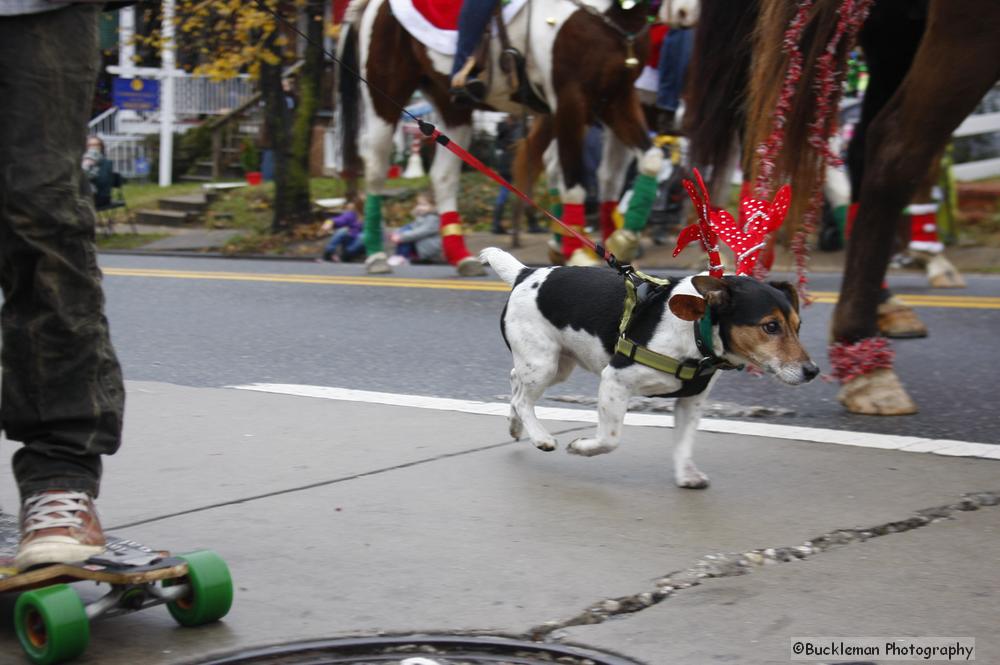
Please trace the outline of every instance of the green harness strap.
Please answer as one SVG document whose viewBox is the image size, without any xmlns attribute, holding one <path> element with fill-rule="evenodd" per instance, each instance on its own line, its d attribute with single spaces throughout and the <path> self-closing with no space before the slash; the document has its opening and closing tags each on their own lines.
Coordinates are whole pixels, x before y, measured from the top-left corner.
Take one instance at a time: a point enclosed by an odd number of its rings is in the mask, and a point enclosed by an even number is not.
<svg viewBox="0 0 1000 665">
<path fill-rule="evenodd" d="M 628 339 L 628 334 L 639 300 L 635 280 L 625 277 L 626 295 L 622 317 L 619 328 L 619 337 L 614 351 L 637 363 L 674 376 L 685 383 L 700 377 L 704 378 L 709 377 L 719 369 L 730 369 L 732 365 L 714 355 L 713 342 L 713 324 L 710 310 L 706 310 L 705 315 L 694 324 L 696 341 L 703 356 L 700 360 L 679 361 L 674 358 L 650 350 Z M 638 271 L 633 272 L 640 280 L 659 286 L 670 286 L 672 282 L 646 275 Z M 686 392 L 683 387 L 679 392 Z"/>
</svg>

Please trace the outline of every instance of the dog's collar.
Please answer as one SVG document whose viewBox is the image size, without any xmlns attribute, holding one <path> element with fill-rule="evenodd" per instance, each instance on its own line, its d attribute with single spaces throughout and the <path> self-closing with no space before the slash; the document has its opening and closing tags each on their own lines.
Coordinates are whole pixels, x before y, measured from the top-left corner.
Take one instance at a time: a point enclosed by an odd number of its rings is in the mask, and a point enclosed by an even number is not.
<svg viewBox="0 0 1000 665">
<path fill-rule="evenodd" d="M 692 359 L 680 360 L 653 351 L 632 341 L 629 337 L 629 331 L 636 316 L 656 293 L 665 288 L 673 288 L 675 282 L 655 278 L 635 271 L 630 275 L 625 275 L 626 295 L 615 353 L 623 356 L 631 361 L 674 376 L 682 382 L 681 389 L 666 396 L 680 397 L 698 394 L 706 388 L 711 377 L 719 369 L 738 369 L 734 365 L 714 354 L 713 333 L 714 323 L 710 307 L 701 319 L 693 323 L 696 344 L 702 356 L 699 360 Z"/>
</svg>

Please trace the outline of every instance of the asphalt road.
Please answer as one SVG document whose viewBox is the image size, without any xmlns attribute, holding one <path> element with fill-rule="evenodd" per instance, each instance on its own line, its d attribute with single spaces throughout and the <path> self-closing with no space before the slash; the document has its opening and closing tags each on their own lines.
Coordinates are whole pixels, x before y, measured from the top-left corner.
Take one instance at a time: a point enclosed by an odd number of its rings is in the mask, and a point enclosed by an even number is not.
<svg viewBox="0 0 1000 665">
<path fill-rule="evenodd" d="M 491 401 L 509 392 L 510 356 L 499 334 L 498 318 L 507 295 L 477 280 L 461 280 L 447 267 L 405 267 L 393 276 L 396 286 L 322 282 L 330 276 L 364 278 L 363 266 L 291 262 L 137 256 L 101 255 L 113 338 L 127 378 L 208 387 L 260 382 L 308 384 Z M 819 381 L 794 389 L 768 378 L 729 373 L 718 383 L 711 400 L 791 409 L 794 413 L 773 417 L 778 424 L 877 432 L 998 444 L 998 385 L 1000 305 L 920 308 L 919 313 L 933 332 L 928 339 L 895 342 L 898 372 L 921 409 L 919 415 L 889 418 L 848 415 L 835 400 L 837 384 Z M 969 277 L 970 287 L 960 292 L 930 291 L 921 275 L 904 275 L 890 279 L 899 294 L 932 294 L 943 298 L 1000 297 L 1000 277 Z M 815 304 L 804 313 L 803 337 L 816 362 L 827 371 L 826 340 L 832 304 Z M 549 390 L 551 395 L 596 396 L 597 378 L 578 370 L 567 382 Z M 839 276 L 816 274 L 810 283 L 814 291 L 836 292 Z"/>
</svg>

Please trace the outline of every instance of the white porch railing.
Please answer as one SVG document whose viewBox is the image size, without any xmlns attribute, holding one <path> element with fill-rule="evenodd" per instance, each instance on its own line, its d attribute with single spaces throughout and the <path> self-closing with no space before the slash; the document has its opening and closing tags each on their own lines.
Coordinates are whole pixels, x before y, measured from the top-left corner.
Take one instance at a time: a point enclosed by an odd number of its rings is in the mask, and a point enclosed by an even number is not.
<svg viewBox="0 0 1000 665">
<path fill-rule="evenodd" d="M 105 145 L 105 154 L 112 162 L 114 166 L 114 171 L 121 174 L 123 178 L 130 179 L 150 176 L 150 168 L 145 141 L 145 137 L 134 135 L 100 135 Z M 141 162 L 145 162 L 146 166 L 144 170 L 139 168 Z"/>
<path fill-rule="evenodd" d="M 88 135 L 107 135 L 117 133 L 117 117 L 118 107 L 112 106 L 91 120 L 88 124 Z"/>
<path fill-rule="evenodd" d="M 187 115 L 220 115 L 240 106 L 257 92 L 256 83 L 246 74 L 228 80 L 215 81 L 203 76 L 177 76 L 175 94 L 175 113 L 180 116 Z"/>
</svg>

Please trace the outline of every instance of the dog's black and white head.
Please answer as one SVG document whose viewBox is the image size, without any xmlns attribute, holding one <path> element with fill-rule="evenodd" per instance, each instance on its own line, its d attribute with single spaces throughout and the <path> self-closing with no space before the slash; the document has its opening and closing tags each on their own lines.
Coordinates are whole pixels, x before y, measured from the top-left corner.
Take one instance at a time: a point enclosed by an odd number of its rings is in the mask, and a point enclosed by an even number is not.
<svg viewBox="0 0 1000 665">
<path fill-rule="evenodd" d="M 748 277 L 728 276 L 720 279 L 700 274 L 691 279 L 692 292 L 679 290 L 671 295 L 668 305 L 674 315 L 684 320 L 693 321 L 700 319 L 709 307 L 717 324 L 725 352 L 722 357 L 736 364 L 754 364 L 787 384 L 796 385 L 810 381 L 818 375 L 819 371 L 800 342 L 798 334 L 801 325 L 798 294 L 793 285 L 787 282 L 762 282 Z"/>
</svg>

